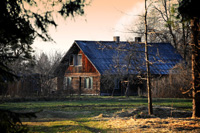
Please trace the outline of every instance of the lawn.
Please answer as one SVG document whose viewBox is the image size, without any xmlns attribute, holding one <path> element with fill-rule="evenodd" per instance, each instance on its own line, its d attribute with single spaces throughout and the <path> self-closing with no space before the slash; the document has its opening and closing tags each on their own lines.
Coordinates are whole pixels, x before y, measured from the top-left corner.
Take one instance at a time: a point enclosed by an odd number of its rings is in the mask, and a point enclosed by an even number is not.
<svg viewBox="0 0 200 133">
<path fill-rule="evenodd" d="M 37 114 L 37 118 L 29 120 L 23 119 L 23 124 L 27 124 L 31 132 L 85 132 L 115 132 L 126 131 L 128 127 L 128 129 L 136 130 L 135 128 L 133 129 L 130 127 L 138 118 L 141 120 L 147 120 L 146 105 L 147 107 L 147 98 L 133 97 L 126 98 L 121 96 L 119 97 L 101 97 L 97 96 L 86 97 L 73 97 L 60 101 L 49 101 L 15 102 L 9 102 L 0 104 L 0 108 L 12 110 L 18 112 L 29 112 L 34 111 L 38 112 Z M 175 115 L 176 110 L 180 110 L 188 112 L 191 112 L 192 104 L 192 99 L 176 99 L 158 98 L 153 100 L 153 106 L 156 107 L 154 113 L 156 117 L 152 117 L 151 120 L 159 118 L 158 115 L 165 112 L 170 115 L 170 111 L 172 112 L 172 107 Z M 115 122 L 120 119 L 121 123 L 126 121 L 126 124 L 120 124 L 120 126 L 115 126 L 119 124 L 116 124 Z M 161 111 L 161 107 L 167 108 Z M 139 108 L 142 107 L 142 110 L 138 111 Z M 136 115 L 133 116 L 134 110 Z M 138 131 L 142 130 L 139 127 Z M 128 122 L 133 123 L 129 125 Z M 170 107 L 169 111 L 166 110 Z M 176 119 L 180 119 L 180 114 L 179 117 Z M 191 124 L 191 121 L 187 122 Z M 174 117 L 171 115 L 172 119 Z M 113 126 L 112 123 L 115 123 Z"/>
</svg>

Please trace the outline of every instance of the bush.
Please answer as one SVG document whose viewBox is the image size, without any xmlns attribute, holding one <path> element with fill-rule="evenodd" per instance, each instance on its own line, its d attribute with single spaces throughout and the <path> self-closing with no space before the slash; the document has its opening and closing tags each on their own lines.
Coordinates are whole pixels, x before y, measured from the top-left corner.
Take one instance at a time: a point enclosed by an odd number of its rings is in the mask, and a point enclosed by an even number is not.
<svg viewBox="0 0 200 133">
<path fill-rule="evenodd" d="M 0 109 L 0 131 L 3 133 L 24 133 L 28 132 L 28 128 L 24 125 L 22 123 L 20 119 L 21 118 L 29 118 L 36 117 L 35 113 L 16 113 L 8 110 Z"/>
<path fill-rule="evenodd" d="M 165 76 L 159 77 L 152 80 L 152 95 L 153 97 L 168 98 L 186 98 L 190 97 L 191 93 L 192 92 L 185 93 L 186 91 L 190 89 L 192 85 L 191 84 L 192 79 L 191 78 L 191 69 L 187 66 L 183 64 L 177 64 L 174 68 L 170 70 L 170 74 Z"/>
</svg>

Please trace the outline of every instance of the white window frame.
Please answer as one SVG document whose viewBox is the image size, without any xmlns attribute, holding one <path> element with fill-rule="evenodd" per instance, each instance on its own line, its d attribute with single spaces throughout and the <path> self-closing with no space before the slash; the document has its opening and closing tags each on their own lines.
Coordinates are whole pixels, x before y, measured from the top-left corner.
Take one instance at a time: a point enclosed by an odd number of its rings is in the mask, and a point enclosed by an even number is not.
<svg viewBox="0 0 200 133">
<path fill-rule="evenodd" d="M 82 66 L 82 54 L 78 54 L 77 56 L 76 54 L 76 64 L 74 65 L 78 66 Z M 79 57 L 81 57 L 80 59 L 79 61 Z"/>
<path fill-rule="evenodd" d="M 72 66 L 82 66 L 82 54 L 79 54 L 75 55 L 77 54 L 72 54 L 71 56 L 70 54 L 69 61 L 69 65 Z M 71 60 L 74 60 L 72 62 L 74 63 L 72 64 L 71 65 Z M 78 58 L 81 57 L 80 59 Z M 72 58 L 74 59 L 71 59 Z"/>
<path fill-rule="evenodd" d="M 93 77 L 85 77 L 84 80 L 84 88 L 88 89 L 92 89 L 93 87 Z"/>
<path fill-rule="evenodd" d="M 71 87 L 72 83 L 72 77 L 65 77 L 64 80 L 64 90 L 65 90 Z"/>
</svg>

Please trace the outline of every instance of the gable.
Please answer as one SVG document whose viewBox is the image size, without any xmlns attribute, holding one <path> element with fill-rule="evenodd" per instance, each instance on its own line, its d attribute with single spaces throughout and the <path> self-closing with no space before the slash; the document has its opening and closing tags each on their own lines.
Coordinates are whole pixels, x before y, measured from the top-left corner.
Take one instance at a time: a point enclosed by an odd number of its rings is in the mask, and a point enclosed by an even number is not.
<svg viewBox="0 0 200 133">
<path fill-rule="evenodd" d="M 62 59 L 60 63 L 55 72 L 57 76 L 62 76 L 66 73 L 99 73 L 97 69 L 94 66 L 88 59 L 87 57 L 82 50 L 78 47 L 76 43 L 74 43 Z M 82 64 L 81 66 L 71 65 L 70 64 L 70 56 L 73 55 L 82 55 Z"/>
<path fill-rule="evenodd" d="M 82 57 L 81 61 L 81 65 L 80 66 L 72 65 L 69 64 L 69 65 L 66 70 L 65 72 L 68 73 L 97 73 L 98 71 L 96 69 L 91 63 L 83 52 L 83 51 L 78 48 L 77 47 L 78 53 L 72 53 L 68 56 L 70 59 L 70 56 L 75 57 L 77 57 L 73 55 L 81 55 Z"/>
</svg>

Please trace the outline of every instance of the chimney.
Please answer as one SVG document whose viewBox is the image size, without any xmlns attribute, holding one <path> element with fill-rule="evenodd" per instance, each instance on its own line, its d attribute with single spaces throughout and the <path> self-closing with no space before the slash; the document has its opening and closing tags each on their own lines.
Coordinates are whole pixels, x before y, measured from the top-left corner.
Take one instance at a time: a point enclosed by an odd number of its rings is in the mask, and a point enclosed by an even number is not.
<svg viewBox="0 0 200 133">
<path fill-rule="evenodd" d="M 135 37 L 135 43 L 137 43 L 141 42 L 141 37 Z"/>
<path fill-rule="evenodd" d="M 119 43 L 120 41 L 120 37 L 118 36 L 114 36 L 113 39 L 114 42 Z"/>
</svg>

